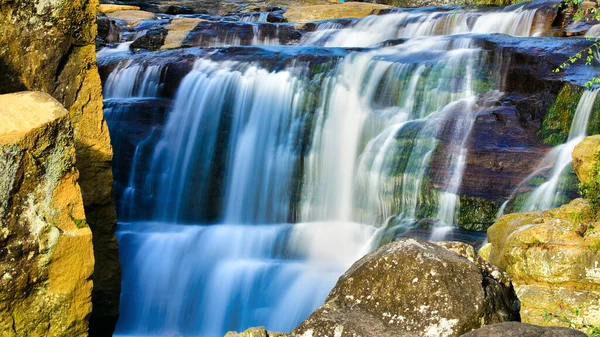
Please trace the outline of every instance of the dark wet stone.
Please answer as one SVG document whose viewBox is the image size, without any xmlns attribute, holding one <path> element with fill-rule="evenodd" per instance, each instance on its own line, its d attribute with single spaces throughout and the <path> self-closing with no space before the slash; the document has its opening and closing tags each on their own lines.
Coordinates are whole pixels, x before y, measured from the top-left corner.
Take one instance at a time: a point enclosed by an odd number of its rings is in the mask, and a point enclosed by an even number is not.
<svg viewBox="0 0 600 337">
<path fill-rule="evenodd" d="M 267 22 L 274 23 L 281 23 L 289 21 L 283 16 L 283 11 L 275 11 L 277 12 L 272 12 L 268 14 L 267 18 Z"/>
<path fill-rule="evenodd" d="M 163 28 L 156 28 L 149 30 L 142 36 L 137 39 L 131 44 L 130 49 L 135 50 L 142 49 L 151 51 L 155 51 L 160 49 L 164 44 L 168 31 Z"/>
<path fill-rule="evenodd" d="M 200 22 L 188 35 L 182 44 L 187 47 L 198 46 L 209 46 L 216 43 L 224 45 L 232 44 L 245 45 L 252 45 L 254 40 L 258 40 L 260 44 L 270 40 L 283 45 L 296 44 L 302 36 L 301 32 L 296 29 L 291 25 L 277 25 L 261 23 L 221 22 Z"/>
<path fill-rule="evenodd" d="M 190 14 L 196 14 L 196 12 L 191 8 L 187 6 L 173 5 L 169 6 L 168 6 L 165 12 L 167 14 L 173 15 Z"/>
<path fill-rule="evenodd" d="M 125 22 L 118 20 L 111 19 L 105 16 L 100 16 L 97 18 L 98 32 L 98 37 L 104 41 L 108 43 L 115 43 L 120 42 L 120 37 L 121 33 L 127 29 Z"/>
</svg>

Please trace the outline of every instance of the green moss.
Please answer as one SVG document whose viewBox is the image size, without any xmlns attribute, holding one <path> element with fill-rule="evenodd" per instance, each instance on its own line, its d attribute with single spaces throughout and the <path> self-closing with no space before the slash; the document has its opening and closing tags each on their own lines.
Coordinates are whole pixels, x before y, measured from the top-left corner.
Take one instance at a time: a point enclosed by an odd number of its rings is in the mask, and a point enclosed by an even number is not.
<svg viewBox="0 0 600 337">
<path fill-rule="evenodd" d="M 84 228 L 89 227 L 87 223 L 86 219 L 73 219 L 73 222 L 76 224 L 77 228 Z"/>
<path fill-rule="evenodd" d="M 590 202 L 590 212 L 593 213 L 589 215 L 596 219 L 597 219 L 600 212 L 600 152 L 596 152 L 594 156 L 597 161 L 596 165 L 592 169 L 590 173 L 590 178 L 587 182 L 579 184 L 579 190 L 582 196 Z"/>
<path fill-rule="evenodd" d="M 600 94 L 596 99 L 592 108 L 592 110 L 589 119 L 587 131 L 587 134 L 590 135 L 600 134 Z"/>
<path fill-rule="evenodd" d="M 463 229 L 481 231 L 485 230 L 495 222 L 497 213 L 501 205 L 501 201 L 494 201 L 483 198 L 460 195 L 460 208 L 458 216 L 458 226 Z"/>
<path fill-rule="evenodd" d="M 559 92 L 555 101 L 549 109 L 542 122 L 542 125 L 538 135 L 542 140 L 543 143 L 554 146 L 564 143 L 567 140 L 572 120 L 578 104 L 584 90 L 584 88 L 576 86 L 566 83 Z"/>
</svg>

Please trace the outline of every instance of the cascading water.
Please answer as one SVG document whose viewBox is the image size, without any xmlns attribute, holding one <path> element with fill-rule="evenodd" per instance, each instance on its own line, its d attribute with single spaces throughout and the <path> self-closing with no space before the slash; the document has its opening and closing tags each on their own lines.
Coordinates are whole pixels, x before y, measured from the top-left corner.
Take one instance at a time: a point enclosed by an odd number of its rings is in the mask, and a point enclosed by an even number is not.
<svg viewBox="0 0 600 337">
<path fill-rule="evenodd" d="M 557 146 L 552 149 L 543 160 L 541 165 L 543 169 L 551 165 L 549 178 L 532 192 L 519 210 L 522 211 L 545 210 L 559 206 L 561 203 L 561 191 L 559 182 L 564 173 L 571 168 L 573 150 L 577 144 L 581 142 L 586 136 L 589 119 L 595 101 L 600 89 L 586 90 L 582 95 L 575 112 L 566 143 Z M 538 173 L 536 170 L 526 181 Z"/>
<path fill-rule="evenodd" d="M 310 62 L 299 47 L 268 47 L 242 62 L 214 51 L 194 54 L 193 66 L 178 84 L 176 93 L 171 99 L 165 89 L 167 65 L 140 57 L 121 61 L 105 80 L 106 113 L 117 157 L 121 148 L 133 161 L 128 172 L 117 171 L 120 222 L 118 231 L 123 267 L 122 306 L 116 335 L 139 336 L 221 336 L 228 330 L 240 330 L 259 324 L 273 330 L 289 331 L 321 303 L 341 273 L 358 258 L 378 245 L 386 231 L 408 229 L 421 219 L 437 218 L 431 238 L 440 240 L 450 225 L 455 225 L 460 204 L 458 196 L 467 160 L 467 143 L 476 118 L 483 107 L 479 94 L 503 90 L 502 58 L 478 47 L 477 42 L 468 36 L 414 38 L 418 36 L 494 31 L 530 36 L 534 11 L 518 8 L 513 11 L 489 13 L 432 13 L 426 14 L 394 13 L 379 17 L 369 17 L 349 27 L 331 23 L 327 39 L 317 38 L 319 31 L 303 42 L 307 44 L 368 45 L 396 37 L 413 37 L 396 46 L 359 50 L 313 48 L 326 51 L 327 61 Z M 134 110 L 153 126 L 136 128 L 133 136 L 120 127 Z M 389 35 L 379 35 L 378 20 L 392 20 L 399 29 Z M 269 63 L 262 53 L 292 54 L 292 61 Z M 370 31 L 374 36 L 360 38 L 359 30 Z"/>
<path fill-rule="evenodd" d="M 431 12 L 414 12 L 410 11 L 377 16 L 373 15 L 357 21 L 346 27 L 339 25 L 333 25 L 328 22 L 318 25 L 316 31 L 305 35 L 301 43 L 307 45 L 337 46 L 350 47 L 361 47 L 368 46 L 391 39 L 401 38 L 474 33 L 486 34 L 493 33 L 500 33 L 518 36 L 536 36 L 541 32 L 533 29 L 533 25 L 537 9 L 519 9 L 514 11 L 494 12 L 477 12 L 453 11 Z"/>
</svg>

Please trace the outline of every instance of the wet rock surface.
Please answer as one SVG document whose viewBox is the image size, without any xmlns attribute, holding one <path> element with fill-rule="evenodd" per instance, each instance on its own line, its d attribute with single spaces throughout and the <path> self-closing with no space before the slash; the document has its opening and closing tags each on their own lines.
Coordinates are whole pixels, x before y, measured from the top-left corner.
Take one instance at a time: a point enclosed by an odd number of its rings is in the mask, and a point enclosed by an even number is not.
<svg viewBox="0 0 600 337">
<path fill-rule="evenodd" d="M 492 293 L 484 288 L 488 276 L 474 263 L 456 253 L 435 244 L 413 239 L 403 239 L 387 245 L 367 255 L 357 262 L 340 278 L 322 306 L 292 332 L 290 336 L 323 336 L 327 335 L 348 336 L 457 336 L 487 324 L 518 319 L 518 303 L 509 284 L 497 282 Z M 469 249 L 458 244 L 447 245 L 468 256 Z"/>
<path fill-rule="evenodd" d="M 89 315 L 91 311 L 92 275 L 94 268 L 94 256 L 92 244 L 92 233 L 87 223 L 81 191 L 78 183 L 79 173 L 75 165 L 75 146 L 68 111 L 48 94 L 33 92 L 22 93 L 0 95 L 0 168 L 3 172 L 0 179 L 0 330 L 3 336 L 87 336 Z"/>
</svg>

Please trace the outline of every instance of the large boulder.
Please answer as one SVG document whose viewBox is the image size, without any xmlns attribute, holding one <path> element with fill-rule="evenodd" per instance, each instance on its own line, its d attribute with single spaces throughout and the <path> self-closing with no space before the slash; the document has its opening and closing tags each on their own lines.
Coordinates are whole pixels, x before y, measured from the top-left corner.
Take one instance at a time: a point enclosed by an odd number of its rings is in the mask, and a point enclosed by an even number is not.
<svg viewBox="0 0 600 337">
<path fill-rule="evenodd" d="M 586 337 L 587 335 L 579 331 L 567 328 L 557 327 L 545 327 L 517 322 L 504 322 L 483 327 L 463 335 L 462 337 Z"/>
<path fill-rule="evenodd" d="M 598 164 L 598 156 L 600 153 L 600 135 L 595 135 L 587 137 L 575 147 L 572 154 L 573 158 L 573 167 L 579 179 L 582 183 L 586 183 L 590 181 Z"/>
<path fill-rule="evenodd" d="M 56 100 L 46 94 L 31 92 L 0 95 L 0 209 L 0 330 L 3 336 L 87 336 L 89 315 L 92 308 L 91 297 L 92 285 L 91 276 L 94 269 L 92 234 L 86 220 L 80 187 L 77 182 L 79 174 L 75 164 L 75 153 L 74 140 L 68 113 Z"/>
<path fill-rule="evenodd" d="M 91 318 L 90 333 L 108 336 L 112 334 L 118 315 L 118 304 L 120 292 L 120 272 L 116 237 L 114 233 L 116 226 L 116 215 L 113 202 L 111 165 L 112 151 L 108 130 L 102 112 L 102 88 L 96 65 L 95 44 L 98 0 L 83 0 L 79 1 L 59 0 L 28 1 L 22 0 L 0 0 L 0 94 L 26 90 L 41 91 L 51 95 L 67 108 L 74 131 L 76 154 L 83 200 L 88 223 L 93 233 L 95 261 L 93 298 L 94 308 Z"/>
<path fill-rule="evenodd" d="M 587 201 L 579 198 L 568 204 L 548 211 L 510 214 L 504 216 L 488 230 L 489 245 L 483 250 L 490 262 L 502 268 L 509 274 L 521 303 L 521 317 L 523 322 L 541 325 L 558 325 L 576 327 L 585 331 L 593 325 L 600 326 L 600 311 L 598 305 L 600 301 L 600 223 L 590 216 L 590 207 Z"/>
<path fill-rule="evenodd" d="M 341 277 L 323 305 L 293 331 L 291 336 L 375 336 L 379 337 L 392 336 L 458 336 L 487 324 L 518 319 L 518 302 L 509 284 L 504 284 L 461 255 L 435 244 L 410 238 L 390 243 L 367 255 L 357 262 Z M 485 286 L 492 283 L 496 285 L 490 288 Z M 461 252 L 465 248 L 453 247 Z M 494 287 L 496 291 L 487 291 Z"/>
</svg>

